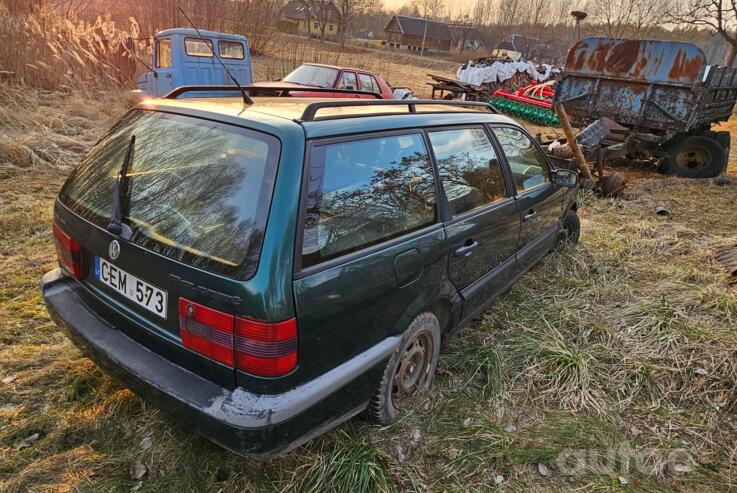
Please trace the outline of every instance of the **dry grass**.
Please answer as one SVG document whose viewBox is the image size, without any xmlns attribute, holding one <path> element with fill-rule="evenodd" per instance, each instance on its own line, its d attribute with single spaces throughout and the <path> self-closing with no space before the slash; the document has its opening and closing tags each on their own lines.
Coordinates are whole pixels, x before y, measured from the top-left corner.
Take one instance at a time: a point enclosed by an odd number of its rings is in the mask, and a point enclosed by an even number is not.
<svg viewBox="0 0 737 493">
<path fill-rule="evenodd" d="M 73 347 L 47 317 L 37 288 L 41 275 L 54 266 L 50 232 L 52 201 L 70 166 L 126 105 L 116 93 L 65 94 L 18 91 L 0 103 L 3 173 L 0 183 L 0 378 L 16 377 L 0 384 L 0 491 L 128 491 L 138 486 L 128 471 L 142 461 L 150 470 L 139 491 L 489 491 L 501 477 L 501 488 L 516 491 L 726 491 L 736 489 L 737 400 L 737 288 L 712 259 L 715 248 L 737 240 L 737 182 L 721 186 L 709 180 L 664 179 L 654 174 L 622 201 L 581 195 L 582 243 L 550 256 L 445 348 L 434 388 L 428 396 L 416 399 L 412 409 L 393 427 L 379 428 L 356 419 L 275 461 L 259 462 L 236 457 L 183 428 L 111 380 Z M 587 466 L 568 476 L 560 458 L 583 451 Z M 672 216 L 664 219 L 654 214 L 655 205 L 666 205 Z M 146 450 L 138 445 L 149 436 L 154 444 Z M 540 463 L 547 465 L 550 476 L 540 475 Z M 645 466 L 634 468 L 635 451 Z M 619 454 L 605 467 L 612 449 Z"/>
<path fill-rule="evenodd" d="M 83 84 L 91 84 L 99 86 L 118 86 L 121 81 L 128 79 L 127 66 L 124 60 L 126 37 L 138 37 L 137 24 L 132 19 L 129 31 L 122 29 L 108 18 L 99 17 L 92 23 L 61 18 L 50 9 L 41 9 L 31 13 L 12 15 L 4 2 L 0 2 L 0 39 L 9 40 L 0 44 L 0 70 L 13 73 L 9 81 L 41 88 L 69 90 Z"/>
<path fill-rule="evenodd" d="M 123 91 L 109 92 L 83 86 L 68 94 L 8 85 L 0 93 L 0 179 L 9 177 L 22 170 L 34 169 L 38 171 L 66 171 L 97 138 L 113 117 L 118 117 L 126 106 L 126 97 Z M 112 104 L 102 105 L 94 101 L 100 99 L 113 100 Z"/>
</svg>

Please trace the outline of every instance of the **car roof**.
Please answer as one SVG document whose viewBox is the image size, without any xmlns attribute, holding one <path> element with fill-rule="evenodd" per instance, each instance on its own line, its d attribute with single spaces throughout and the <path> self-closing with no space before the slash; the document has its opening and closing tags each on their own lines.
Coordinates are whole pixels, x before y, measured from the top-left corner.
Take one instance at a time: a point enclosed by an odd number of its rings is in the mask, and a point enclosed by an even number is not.
<svg viewBox="0 0 737 493">
<path fill-rule="evenodd" d="M 192 37 L 200 37 L 194 28 L 172 28 L 160 31 L 154 34 L 154 38 L 159 39 L 157 38 L 175 35 L 182 35 Z M 212 31 L 200 29 L 199 32 L 203 37 L 206 37 L 229 40 L 247 41 L 245 36 L 236 34 Z"/>
<path fill-rule="evenodd" d="M 321 108 L 313 121 L 302 121 L 303 114 L 310 104 L 320 102 L 333 103 L 341 100 L 334 98 L 263 97 L 252 97 L 253 104 L 245 105 L 240 97 L 153 99 L 142 102 L 137 107 L 143 109 L 150 109 L 191 115 L 264 130 L 272 129 L 278 133 L 281 127 L 302 126 L 306 138 L 328 137 L 355 133 L 418 127 L 482 123 L 499 123 L 520 126 L 515 121 L 506 116 L 476 109 L 443 104 L 417 105 L 416 113 L 410 113 L 408 105 L 382 105 L 379 99 L 376 105 L 333 107 Z M 346 99 L 347 104 L 357 100 Z"/>
<path fill-rule="evenodd" d="M 301 65 L 307 65 L 321 67 L 329 68 L 338 70 L 342 70 L 353 71 L 369 74 L 373 74 L 373 72 L 362 69 L 355 68 L 351 67 L 331 65 L 327 64 L 315 63 L 305 63 Z"/>
</svg>

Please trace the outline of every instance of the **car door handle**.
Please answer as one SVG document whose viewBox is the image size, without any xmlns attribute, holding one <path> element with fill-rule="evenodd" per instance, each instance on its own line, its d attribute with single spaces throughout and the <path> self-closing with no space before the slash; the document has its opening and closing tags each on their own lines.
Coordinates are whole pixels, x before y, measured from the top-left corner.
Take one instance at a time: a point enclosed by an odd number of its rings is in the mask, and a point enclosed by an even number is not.
<svg viewBox="0 0 737 493">
<path fill-rule="evenodd" d="M 527 222 L 527 221 L 531 220 L 536 217 L 537 213 L 535 210 L 531 209 L 522 219 L 523 222 Z"/>
<path fill-rule="evenodd" d="M 478 241 L 474 241 L 468 242 L 454 251 L 454 256 L 459 257 L 466 257 L 470 256 L 473 252 L 479 245 Z"/>
</svg>

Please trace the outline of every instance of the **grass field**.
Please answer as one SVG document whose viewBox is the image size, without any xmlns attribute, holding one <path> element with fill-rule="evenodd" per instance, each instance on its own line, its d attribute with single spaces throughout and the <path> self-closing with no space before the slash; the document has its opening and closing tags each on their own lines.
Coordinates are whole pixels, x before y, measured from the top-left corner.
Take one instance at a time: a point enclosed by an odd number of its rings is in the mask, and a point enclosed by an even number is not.
<svg viewBox="0 0 737 493">
<path fill-rule="evenodd" d="M 737 285 L 712 259 L 716 247 L 737 242 L 737 162 L 730 164 L 731 181 L 720 185 L 710 180 L 667 179 L 633 166 L 623 171 L 639 177 L 624 199 L 604 199 L 581 194 L 582 239 L 580 245 L 549 256 L 444 349 L 431 394 L 414 400 L 411 410 L 394 426 L 383 428 L 355 419 L 279 459 L 266 462 L 238 458 L 190 432 L 113 381 L 82 356 L 48 318 L 37 288 L 40 277 L 55 265 L 50 229 L 53 199 L 70 167 L 127 103 L 117 94 L 95 93 L 72 97 L 57 93 L 9 93 L 0 98 L 0 321 L 0 492 L 84 491 L 224 491 L 486 491 L 496 488 L 507 491 L 719 491 L 737 490 L 737 390 Z M 658 204 L 670 209 L 668 219 L 653 214 Z"/>
</svg>

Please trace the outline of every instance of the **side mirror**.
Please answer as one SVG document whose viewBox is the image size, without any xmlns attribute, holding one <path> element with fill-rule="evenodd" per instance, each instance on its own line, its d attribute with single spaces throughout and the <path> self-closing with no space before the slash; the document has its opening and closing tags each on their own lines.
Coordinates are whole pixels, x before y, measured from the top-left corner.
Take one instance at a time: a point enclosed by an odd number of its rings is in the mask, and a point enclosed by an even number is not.
<svg viewBox="0 0 737 493">
<path fill-rule="evenodd" d="M 558 169 L 554 172 L 553 181 L 556 185 L 567 188 L 572 188 L 577 185 L 579 180 L 579 176 L 577 172 L 573 170 L 563 169 Z"/>
<path fill-rule="evenodd" d="M 346 90 L 352 90 L 350 91 L 354 90 L 354 86 L 347 85 L 346 88 Z"/>
</svg>

